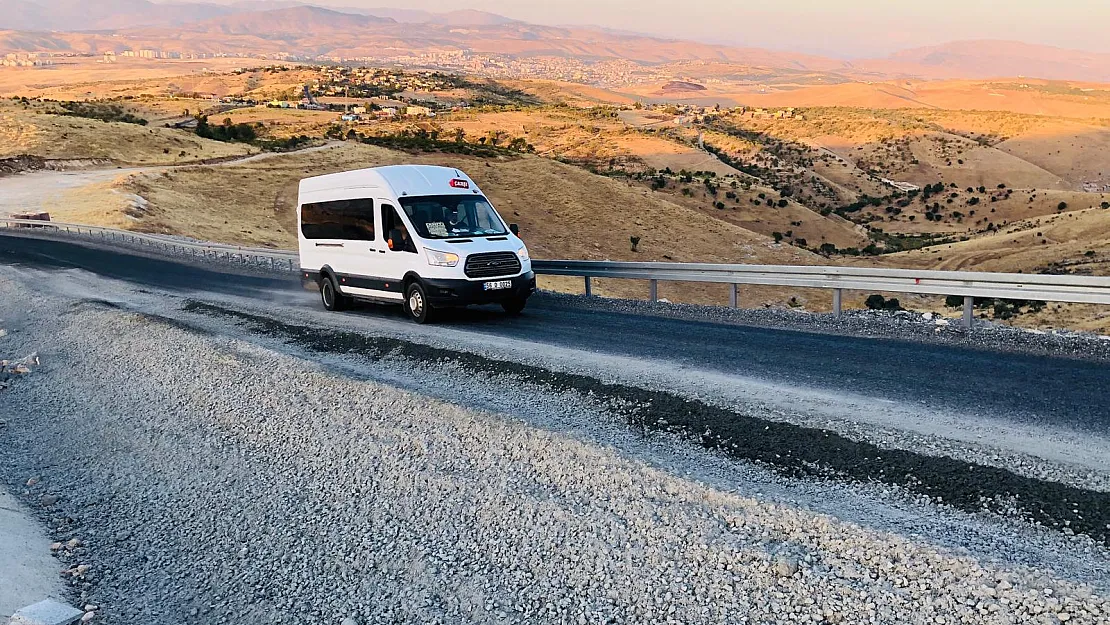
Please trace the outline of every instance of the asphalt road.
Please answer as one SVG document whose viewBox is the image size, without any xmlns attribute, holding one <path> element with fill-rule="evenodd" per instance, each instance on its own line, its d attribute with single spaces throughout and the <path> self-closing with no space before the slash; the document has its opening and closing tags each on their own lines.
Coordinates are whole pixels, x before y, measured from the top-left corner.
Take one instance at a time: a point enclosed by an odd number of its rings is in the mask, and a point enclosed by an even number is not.
<svg viewBox="0 0 1110 625">
<path fill-rule="evenodd" d="M 471 310 L 449 317 L 444 323 L 472 331 L 577 349 L 660 361 L 808 387 L 912 403 L 933 409 L 971 410 L 978 414 L 1106 434 L 1110 419 L 1110 364 L 886 339 L 856 338 L 577 309 L 541 298 L 534 299 L 525 315 L 514 319 L 489 309 Z M 19 264 L 44 269 L 81 268 L 103 276 L 159 288 L 269 297 L 276 291 L 303 291 L 295 278 L 245 276 L 58 241 L 0 236 L 0 264 Z M 389 309 L 370 307 L 358 314 L 393 315 Z M 435 332 L 434 325 L 422 331 Z"/>
</svg>

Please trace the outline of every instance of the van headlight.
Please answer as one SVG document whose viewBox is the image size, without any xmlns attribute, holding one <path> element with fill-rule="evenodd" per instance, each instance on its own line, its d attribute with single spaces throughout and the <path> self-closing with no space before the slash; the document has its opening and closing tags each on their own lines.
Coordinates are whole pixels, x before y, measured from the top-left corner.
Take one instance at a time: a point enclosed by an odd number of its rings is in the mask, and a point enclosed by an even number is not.
<svg viewBox="0 0 1110 625">
<path fill-rule="evenodd" d="M 459 261 L 459 257 L 456 253 L 438 251 L 430 249 L 425 250 L 429 264 L 433 266 L 450 267 L 454 267 L 458 265 Z"/>
<path fill-rule="evenodd" d="M 530 260 L 529 253 L 526 246 L 522 246 L 517 252 L 518 257 L 522 262 L 526 262 Z"/>
</svg>

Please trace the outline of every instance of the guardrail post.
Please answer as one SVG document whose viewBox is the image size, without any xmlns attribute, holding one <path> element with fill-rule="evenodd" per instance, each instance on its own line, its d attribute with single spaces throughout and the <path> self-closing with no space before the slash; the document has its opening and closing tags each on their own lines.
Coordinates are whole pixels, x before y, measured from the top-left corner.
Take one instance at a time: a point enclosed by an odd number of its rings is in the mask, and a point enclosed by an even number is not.
<svg viewBox="0 0 1110 625">
<path fill-rule="evenodd" d="M 963 326 L 968 329 L 973 328 L 974 318 L 974 297 L 969 296 L 965 296 L 964 300 L 963 317 Z"/>
<path fill-rule="evenodd" d="M 658 281 L 653 278 L 650 282 L 650 299 L 653 303 L 658 301 Z"/>
<path fill-rule="evenodd" d="M 739 307 L 739 284 L 730 284 L 730 307 L 735 309 Z"/>
<path fill-rule="evenodd" d="M 833 289 L 833 312 L 835 316 L 841 316 L 842 312 L 842 289 Z"/>
<path fill-rule="evenodd" d="M 592 291 L 591 276 L 584 276 L 584 288 L 586 296 L 592 296 Z"/>
</svg>

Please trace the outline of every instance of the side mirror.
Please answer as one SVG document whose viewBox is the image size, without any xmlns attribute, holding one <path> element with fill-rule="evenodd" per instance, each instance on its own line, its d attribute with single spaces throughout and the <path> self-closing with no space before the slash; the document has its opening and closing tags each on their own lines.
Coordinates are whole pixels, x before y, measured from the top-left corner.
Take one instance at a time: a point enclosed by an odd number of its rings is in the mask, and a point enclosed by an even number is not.
<svg viewBox="0 0 1110 625">
<path fill-rule="evenodd" d="M 401 244 L 402 239 L 402 235 L 400 229 L 392 229 L 389 234 L 389 238 L 387 242 L 390 250 L 398 250 Z"/>
<path fill-rule="evenodd" d="M 509 228 L 510 232 L 514 235 L 519 235 L 519 225 L 515 223 L 511 223 L 510 225 L 509 223 Z"/>
</svg>

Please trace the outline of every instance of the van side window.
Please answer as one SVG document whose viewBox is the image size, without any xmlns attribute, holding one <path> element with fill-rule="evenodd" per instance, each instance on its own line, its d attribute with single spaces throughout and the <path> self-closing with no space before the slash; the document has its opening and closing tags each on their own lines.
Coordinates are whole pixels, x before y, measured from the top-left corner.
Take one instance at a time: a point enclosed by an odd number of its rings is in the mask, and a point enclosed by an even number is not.
<svg viewBox="0 0 1110 625">
<path fill-rule="evenodd" d="M 391 243 L 390 248 L 393 252 L 405 252 L 416 253 L 417 249 L 411 235 L 395 207 L 387 204 L 381 204 L 383 236 Z M 395 232 L 400 234 L 399 240 L 393 236 Z"/>
<path fill-rule="evenodd" d="M 375 240 L 373 199 L 350 199 L 303 204 L 301 208 L 301 229 L 305 239 L 329 239 L 371 241 Z"/>
</svg>

